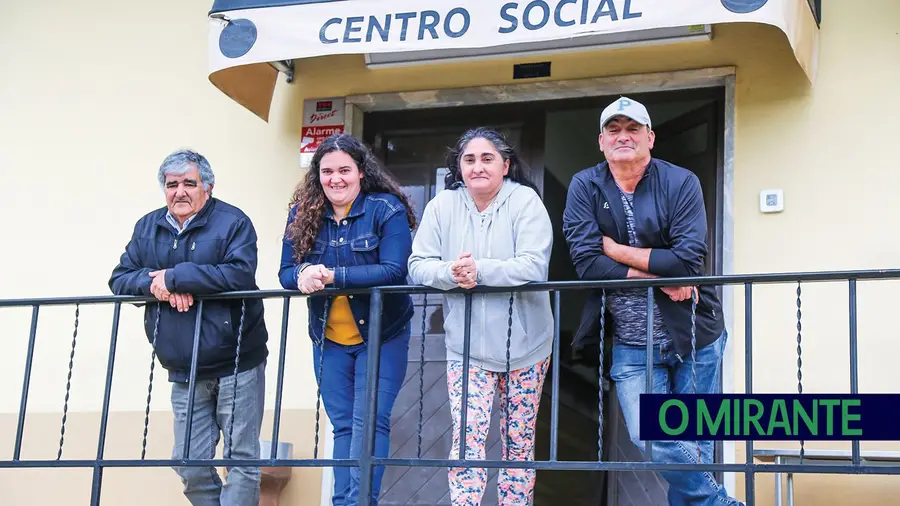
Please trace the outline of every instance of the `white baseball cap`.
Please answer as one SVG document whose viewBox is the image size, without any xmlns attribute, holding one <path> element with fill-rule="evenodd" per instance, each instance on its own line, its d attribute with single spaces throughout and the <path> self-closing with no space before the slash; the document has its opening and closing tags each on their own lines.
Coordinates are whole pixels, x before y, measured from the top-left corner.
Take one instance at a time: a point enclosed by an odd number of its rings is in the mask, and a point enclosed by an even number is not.
<svg viewBox="0 0 900 506">
<path fill-rule="evenodd" d="M 649 114 L 644 105 L 637 101 L 623 96 L 618 99 L 606 107 L 602 112 L 600 118 L 600 125 L 601 131 L 610 120 L 619 115 L 627 117 L 643 125 L 647 125 L 648 129 L 652 128 Z"/>
</svg>

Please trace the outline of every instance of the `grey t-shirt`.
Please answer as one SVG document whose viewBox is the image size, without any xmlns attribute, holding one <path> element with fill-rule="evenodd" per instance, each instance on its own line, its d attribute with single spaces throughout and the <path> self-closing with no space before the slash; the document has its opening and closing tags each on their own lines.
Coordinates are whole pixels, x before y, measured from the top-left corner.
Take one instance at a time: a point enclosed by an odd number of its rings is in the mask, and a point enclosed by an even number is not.
<svg viewBox="0 0 900 506">
<path fill-rule="evenodd" d="M 647 340 L 647 290 L 643 288 L 629 288 L 627 289 L 616 289 L 607 291 L 607 301 L 615 326 L 615 340 L 622 344 L 646 346 Z M 645 247 L 639 243 L 636 232 L 633 204 L 633 193 L 627 193 L 619 189 L 625 212 L 630 247 Z M 654 300 L 653 314 L 654 318 L 653 327 L 653 345 L 666 344 L 671 342 L 662 319 L 658 305 Z"/>
</svg>

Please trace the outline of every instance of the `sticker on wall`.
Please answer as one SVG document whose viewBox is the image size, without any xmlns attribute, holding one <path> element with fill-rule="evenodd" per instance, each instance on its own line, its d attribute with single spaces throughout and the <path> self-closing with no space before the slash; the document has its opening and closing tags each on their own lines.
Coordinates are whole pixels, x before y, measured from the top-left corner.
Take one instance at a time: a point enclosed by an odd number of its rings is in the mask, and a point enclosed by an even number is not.
<svg viewBox="0 0 900 506">
<path fill-rule="evenodd" d="M 308 167 L 312 156 L 322 142 L 330 136 L 344 131 L 345 105 L 343 98 L 328 98 L 326 99 L 309 99 L 304 101 L 303 114 L 303 122 L 301 132 L 301 166 L 304 168 Z"/>
</svg>

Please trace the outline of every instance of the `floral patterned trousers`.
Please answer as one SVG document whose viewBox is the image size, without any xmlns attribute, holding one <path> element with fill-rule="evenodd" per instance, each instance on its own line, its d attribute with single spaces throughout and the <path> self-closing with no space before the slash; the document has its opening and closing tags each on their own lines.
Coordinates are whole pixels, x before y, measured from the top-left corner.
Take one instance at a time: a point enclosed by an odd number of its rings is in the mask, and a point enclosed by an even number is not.
<svg viewBox="0 0 900 506">
<path fill-rule="evenodd" d="M 509 372 L 509 380 L 505 372 L 494 372 L 471 366 L 469 370 L 468 400 L 466 438 L 466 459 L 481 460 L 486 459 L 486 444 L 495 392 L 499 389 L 501 415 L 500 424 L 503 460 L 534 460 L 535 428 L 543 384 L 550 361 L 549 357 L 533 366 Z M 479 506 L 487 483 L 487 470 L 482 468 L 451 468 L 449 472 L 451 503 L 455 506 Z M 498 502 L 500 506 L 523 506 L 531 504 L 535 480 L 535 471 L 524 469 L 501 469 L 498 478 Z M 453 439 L 450 459 L 459 459 L 460 427 L 463 370 L 461 361 L 449 361 L 447 368 L 448 387 L 453 427 Z M 510 402 L 507 408 L 507 387 Z"/>
</svg>

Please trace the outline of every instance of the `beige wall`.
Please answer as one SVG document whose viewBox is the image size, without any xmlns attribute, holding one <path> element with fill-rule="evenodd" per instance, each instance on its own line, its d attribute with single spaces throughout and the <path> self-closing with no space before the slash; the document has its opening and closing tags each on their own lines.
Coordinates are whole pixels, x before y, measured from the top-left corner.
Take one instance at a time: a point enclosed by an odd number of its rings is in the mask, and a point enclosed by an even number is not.
<svg viewBox="0 0 900 506">
<path fill-rule="evenodd" d="M 900 115 L 900 104 L 893 83 L 900 79 L 900 41 L 896 28 L 900 19 L 900 4 L 891 1 L 873 0 L 861 2 L 823 2 L 825 20 L 822 26 L 818 83 L 810 90 L 783 81 L 784 65 L 775 65 L 749 83 L 739 68 L 738 117 L 736 136 L 735 207 L 735 271 L 756 272 L 896 268 L 900 242 L 889 230 L 895 229 L 898 210 L 895 190 L 900 180 L 891 142 L 853 140 L 856 124 Z M 803 393 L 849 392 L 848 288 L 845 282 L 802 285 Z M 796 286 L 765 286 L 754 290 L 754 392 L 797 392 Z M 894 322 L 896 281 L 859 283 L 859 391 L 866 393 L 900 392 L 892 358 L 900 352 Z M 847 504 L 858 501 L 862 504 L 885 502 L 900 488 L 900 477 L 797 476 L 796 497 L 799 503 Z M 777 216 L 757 212 L 759 189 L 782 188 L 785 193 L 785 211 Z M 735 384 L 743 387 L 743 332 L 738 330 L 736 344 Z M 900 126 L 888 120 L 876 136 L 888 140 L 900 136 Z M 900 450 L 898 442 L 862 442 L 862 450 Z M 743 293 L 735 297 L 734 322 L 742 328 L 745 318 Z M 769 501 L 773 478 L 765 476 L 757 485 L 757 496 Z M 807 447 L 851 449 L 849 444 L 807 444 Z M 757 443 L 757 447 L 799 447 L 795 444 Z M 743 445 L 738 445 L 738 461 L 744 460 Z"/>
<path fill-rule="evenodd" d="M 10 49 L 0 60 L 0 134 L 4 140 L 0 160 L 5 179 L 0 191 L 11 246 L 0 250 L 0 260 L 7 268 L 0 275 L 0 297 L 105 294 L 107 278 L 137 218 L 163 201 L 153 176 L 165 154 L 179 146 L 191 146 L 208 155 L 219 179 L 215 194 L 243 208 L 253 218 L 260 236 L 260 286 L 277 288 L 276 269 L 286 204 L 298 176 L 299 113 L 303 98 L 510 83 L 512 60 L 483 61 L 414 68 L 367 70 L 361 56 L 326 57 L 297 62 L 298 74 L 292 85 L 279 82 L 268 125 L 218 93 L 206 80 L 206 4 L 169 1 L 148 13 L 130 5 L 93 1 L 70 4 L 44 0 L 0 6 L 5 23 L 0 42 Z M 716 26 L 713 42 L 553 56 L 553 80 L 733 65 L 737 66 L 734 195 L 734 271 L 739 273 L 894 267 L 900 243 L 892 234 L 900 175 L 889 149 L 900 128 L 892 119 L 900 114 L 895 84 L 900 78 L 899 4 L 891 0 L 864 0 L 856 2 L 825 1 L 817 82 L 810 88 L 782 33 L 773 27 L 748 25 Z M 818 284 L 803 286 L 804 392 L 844 391 L 849 387 L 846 286 Z M 755 392 L 790 392 L 796 389 L 796 287 L 757 287 L 754 299 Z M 862 283 L 859 288 L 860 388 L 863 392 L 897 391 L 892 359 L 900 350 L 890 318 L 894 283 Z M 64 393 L 73 314 L 72 309 L 46 310 L 41 321 L 30 408 L 36 413 L 59 413 Z M 83 307 L 70 409 L 87 414 L 99 409 L 109 332 L 109 308 Z M 149 359 L 136 308 L 124 308 L 112 406 L 126 417 L 143 410 Z M 803 477 L 797 480 L 797 499 L 802 503 L 819 497 L 823 504 L 842 504 L 849 495 L 866 502 L 883 502 L 900 484 L 896 477 Z M 0 324 L 7 345 L 0 361 L 0 381 L 15 386 L 0 393 L 0 413 L 16 413 L 29 318 L 28 311 L 1 311 Z M 290 409 L 311 409 L 315 398 L 302 310 L 293 312 L 285 401 Z M 743 297 L 737 289 L 732 309 L 735 386 L 743 388 Z M 786 206 L 782 214 L 764 215 L 757 210 L 760 189 L 783 188 Z M 158 378 L 153 409 L 168 411 L 165 378 Z M 771 502 L 771 477 L 761 477 L 756 487 L 760 505 Z M 280 330 L 280 302 L 267 305 L 269 330 Z M 896 449 L 894 444 L 871 443 L 863 448 Z M 6 489 L 11 473 L 2 472 L 0 488 Z M 59 433 L 47 422 L 48 439 Z M 94 437 L 87 425 L 79 437 Z M 102 28 L 84 29 L 89 20 Z M 297 433 L 299 442 L 313 430 Z M 270 361 L 270 386 L 275 373 Z"/>
<path fill-rule="evenodd" d="M 9 267 L 0 274 L 0 298 L 109 294 L 107 281 L 139 217 L 165 203 L 155 178 L 160 163 L 171 150 L 191 146 L 207 156 L 218 178 L 214 195 L 242 208 L 252 218 L 259 237 L 258 284 L 263 288 L 279 288 L 277 272 L 288 201 L 299 177 L 297 128 L 285 113 L 268 125 L 233 103 L 208 83 L 206 76 L 206 4 L 174 1 L 157 5 L 160 14 L 146 13 L 136 6 L 96 1 L 73 3 L 45 1 L 2 4 L 0 12 L 10 25 L 0 33 L 0 43 L 9 49 L 0 60 L 0 135 L 4 139 L 0 162 L 6 182 L 0 188 L 0 201 L 7 217 L 3 230 L 10 240 L 0 252 L 0 262 Z M 74 308 L 42 309 L 30 407 L 36 411 L 60 410 L 74 320 Z M 70 409 L 95 410 L 100 408 L 112 311 L 110 306 L 82 306 Z M 128 305 L 122 311 L 113 405 L 117 409 L 142 410 L 150 355 L 141 325 L 141 311 Z M 0 329 L 13 338 L 0 368 L 0 381 L 20 384 L 31 310 L 27 310 L 0 312 Z M 305 334 L 305 303 L 295 299 L 291 327 L 298 337 L 288 356 L 286 384 L 294 387 L 313 383 Z M 275 353 L 281 325 L 281 301 L 273 300 L 265 306 Z M 284 399 L 288 407 L 309 408 L 314 402 L 305 388 L 296 388 Z M 18 392 L 0 393 L 0 413 L 18 409 Z M 278 92 L 274 107 L 291 108 L 291 96 Z M 167 408 L 165 391 L 161 390 L 154 408 Z M 146 23 L 147 16 L 164 16 L 165 24 Z M 165 388 L 165 378 L 160 378 L 159 389 Z M 92 22 L 99 28 L 85 29 Z"/>
<path fill-rule="evenodd" d="M 259 236 L 259 286 L 278 289 L 277 272 L 288 201 L 298 178 L 299 126 L 288 110 L 300 110 L 290 87 L 277 91 L 273 107 L 283 112 L 267 124 L 234 104 L 208 82 L 206 60 L 208 2 L 169 0 L 145 8 L 134 2 L 36 0 L 0 3 L 2 55 L 0 59 L 0 208 L 5 216 L 0 254 L 0 298 L 108 294 L 107 280 L 139 217 L 165 203 L 155 177 L 160 163 L 169 152 L 182 147 L 194 148 L 208 157 L 217 176 L 215 195 L 242 208 L 252 218 Z M 30 456 L 54 458 L 64 397 L 75 308 L 42 308 L 33 371 L 25 449 Z M 66 457 L 92 458 L 96 450 L 97 414 L 102 402 L 112 311 L 110 306 L 82 306 L 69 407 Z M 139 308 L 123 306 L 112 400 L 113 413 L 108 454 L 138 458 L 150 360 Z M 293 300 L 284 394 L 285 420 L 283 440 L 295 443 L 295 456 L 311 455 L 315 393 L 306 327 L 305 301 Z M 0 449 L 4 460 L 11 458 L 31 310 L 0 310 L 0 332 L 4 344 L 0 367 Z M 4 504 L 85 504 L 91 471 L 37 470 L 18 472 L 1 470 L 0 485 Z M 180 482 L 171 470 L 108 471 L 109 504 L 188 504 L 180 496 Z M 169 390 L 165 374 L 157 368 L 153 399 L 152 449 L 158 458 L 168 457 L 171 438 Z M 267 408 L 273 409 L 282 303 L 277 299 L 265 305 L 272 344 L 268 371 Z M 321 479 L 318 471 L 295 470 L 288 504 L 312 504 L 318 502 Z"/>
</svg>

